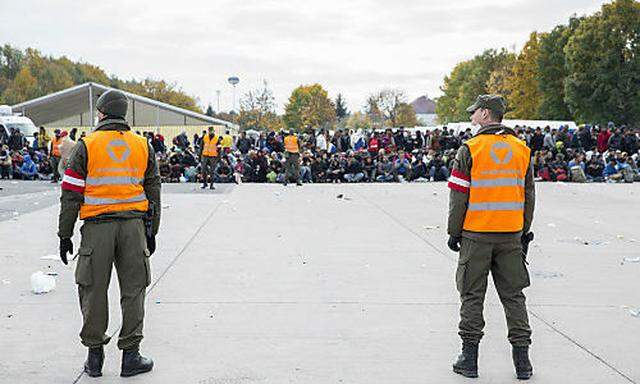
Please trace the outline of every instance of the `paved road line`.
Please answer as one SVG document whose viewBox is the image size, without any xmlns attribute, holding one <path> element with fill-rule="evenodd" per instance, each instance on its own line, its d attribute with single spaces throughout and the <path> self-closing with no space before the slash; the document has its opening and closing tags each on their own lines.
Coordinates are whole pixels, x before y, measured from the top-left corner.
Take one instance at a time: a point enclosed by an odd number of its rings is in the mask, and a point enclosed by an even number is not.
<svg viewBox="0 0 640 384">
<path fill-rule="evenodd" d="M 552 330 L 566 339 L 579 348 L 622 377 L 631 383 L 638 384 L 634 380 L 605 360 L 581 344 L 570 336 L 554 326 L 529 308 L 528 311 L 531 315 L 546 325 Z M 457 262 L 457 260 L 447 255 L 441 250 L 433 245 L 432 243 L 425 239 L 418 233 L 383 208 L 360 193 L 357 194 L 371 205 L 379 210 L 408 231 L 413 234 L 439 253 L 452 261 Z"/>
</svg>

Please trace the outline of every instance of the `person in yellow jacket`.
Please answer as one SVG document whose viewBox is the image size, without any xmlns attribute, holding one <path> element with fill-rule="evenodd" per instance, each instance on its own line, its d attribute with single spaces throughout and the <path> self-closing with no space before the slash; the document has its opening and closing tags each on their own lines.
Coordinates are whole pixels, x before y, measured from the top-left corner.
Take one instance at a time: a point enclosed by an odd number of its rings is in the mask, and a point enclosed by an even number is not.
<svg viewBox="0 0 640 384">
<path fill-rule="evenodd" d="M 108 300 L 108 289 L 114 265 L 117 272 L 121 298 L 122 320 L 117 345 L 123 352 L 120 376 L 131 376 L 150 371 L 154 361 L 139 354 L 139 346 L 143 338 L 145 292 L 151 281 L 150 257 L 155 251 L 160 218 L 160 178 L 153 148 L 145 138 L 133 133 L 125 120 L 128 103 L 126 95 L 116 90 L 109 90 L 99 97 L 96 104 L 99 122 L 94 132 L 79 140 L 72 152 L 61 186 L 61 203 L 58 228 L 61 261 L 67 265 L 67 254 L 73 254 L 72 236 L 78 215 L 84 223 L 81 229 L 81 243 L 77 255 L 75 275 L 83 321 L 80 337 L 82 344 L 88 348 L 88 356 L 84 366 L 85 373 L 91 377 L 101 376 L 104 357 L 103 347 L 111 340 L 107 332 L 109 315 Z"/>
<path fill-rule="evenodd" d="M 220 155 L 220 150 L 221 142 L 220 137 L 215 134 L 215 127 L 210 126 L 207 133 L 202 137 L 202 141 L 200 147 L 201 168 L 202 178 L 202 189 L 207 188 L 207 181 L 210 177 L 210 183 L 209 188 L 213 190 L 214 188 L 214 174 Z"/>
<path fill-rule="evenodd" d="M 459 253 L 456 282 L 461 301 L 459 333 L 463 343 L 462 352 L 453 366 L 454 372 L 469 377 L 478 377 L 478 347 L 484 329 L 483 307 L 489 272 L 492 276 L 505 312 L 508 330 L 508 339 L 512 346 L 512 355 L 517 377 L 521 379 L 529 379 L 534 372 L 528 357 L 528 349 L 531 342 L 531 332 L 523 289 L 529 286 L 530 282 L 526 264 L 526 248 L 531 238 L 530 230 L 533 217 L 535 198 L 534 182 L 529 149 L 524 142 L 517 138 L 513 130 L 501 124 L 506 105 L 503 98 L 496 95 L 481 95 L 467 110 L 471 115 L 472 125 L 481 127 L 474 136 L 459 148 L 448 184 L 450 191 L 449 215 L 448 219 L 449 249 Z"/>
<path fill-rule="evenodd" d="M 295 179 L 298 186 L 302 186 L 300 175 L 300 159 L 299 155 L 300 149 L 299 141 L 293 130 L 290 130 L 288 135 L 284 139 L 284 144 L 286 156 L 285 165 L 285 178 L 283 184 L 285 187 L 289 180 Z"/>
</svg>

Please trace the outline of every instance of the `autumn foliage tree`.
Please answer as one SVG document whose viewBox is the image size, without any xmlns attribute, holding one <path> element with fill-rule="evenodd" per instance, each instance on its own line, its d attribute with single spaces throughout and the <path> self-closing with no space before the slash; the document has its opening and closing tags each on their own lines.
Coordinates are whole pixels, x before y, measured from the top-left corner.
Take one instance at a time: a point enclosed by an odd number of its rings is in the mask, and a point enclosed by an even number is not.
<svg viewBox="0 0 640 384">
<path fill-rule="evenodd" d="M 538 65 L 539 47 L 539 40 L 537 32 L 533 32 L 514 62 L 510 75 L 506 79 L 505 87 L 506 91 L 504 95 L 507 99 L 509 111 L 505 117 L 516 119 L 537 119 L 539 107 L 542 95 L 539 84 L 539 69 Z"/>
<path fill-rule="evenodd" d="M 290 129 L 300 130 L 308 126 L 315 128 L 323 128 L 328 127 L 336 121 L 336 115 L 335 106 L 328 96 L 328 92 L 319 84 L 302 85 L 294 89 L 285 107 L 285 112 L 283 119 L 285 126 Z"/>
<path fill-rule="evenodd" d="M 37 50 L 30 48 L 22 51 L 7 44 L 0 48 L 0 104 L 16 104 L 37 97 L 65 89 L 72 86 L 88 82 L 94 82 L 134 93 L 197 112 L 202 112 L 195 98 L 185 93 L 174 83 L 169 83 L 162 80 L 146 79 L 142 81 L 130 80 L 126 81 L 113 76 L 108 76 L 100 67 L 87 63 L 75 62 L 63 56 L 58 58 L 43 55 Z"/>
</svg>

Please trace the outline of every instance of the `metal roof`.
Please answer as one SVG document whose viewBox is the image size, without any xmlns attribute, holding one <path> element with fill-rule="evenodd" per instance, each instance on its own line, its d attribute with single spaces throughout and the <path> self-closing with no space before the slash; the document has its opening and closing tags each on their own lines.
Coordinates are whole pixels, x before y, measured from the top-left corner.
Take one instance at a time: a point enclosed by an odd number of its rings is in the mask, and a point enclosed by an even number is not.
<svg viewBox="0 0 640 384">
<path fill-rule="evenodd" d="M 94 107 L 97 98 L 103 93 L 114 88 L 95 83 L 89 82 L 11 106 L 14 113 L 20 113 L 30 118 L 37 126 L 44 125 L 56 126 L 73 125 L 89 126 L 93 125 Z M 145 97 L 121 90 L 129 99 L 129 106 L 126 119 L 132 126 L 149 126 L 214 125 L 224 125 L 230 128 L 237 128 L 236 124 Z"/>
</svg>

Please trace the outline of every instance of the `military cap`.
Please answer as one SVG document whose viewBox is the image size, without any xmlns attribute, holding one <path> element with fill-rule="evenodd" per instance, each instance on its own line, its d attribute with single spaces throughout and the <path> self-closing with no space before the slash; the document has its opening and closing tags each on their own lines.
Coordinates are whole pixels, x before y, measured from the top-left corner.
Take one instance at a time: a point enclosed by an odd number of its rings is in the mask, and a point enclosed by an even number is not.
<svg viewBox="0 0 640 384">
<path fill-rule="evenodd" d="M 126 115 L 128 107 L 128 100 L 125 94 L 119 90 L 111 89 L 101 95 L 96 102 L 96 106 L 97 110 L 108 116 L 123 118 L 124 119 Z"/>
<path fill-rule="evenodd" d="M 486 95 L 479 95 L 476 100 L 471 106 L 466 109 L 467 112 L 472 113 L 481 108 L 489 109 L 501 115 L 504 115 L 506 108 L 506 102 L 502 96 L 496 95 L 484 94 Z"/>
</svg>

